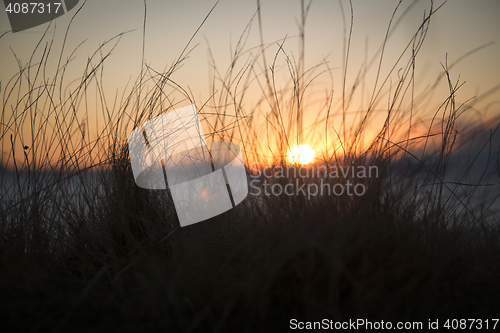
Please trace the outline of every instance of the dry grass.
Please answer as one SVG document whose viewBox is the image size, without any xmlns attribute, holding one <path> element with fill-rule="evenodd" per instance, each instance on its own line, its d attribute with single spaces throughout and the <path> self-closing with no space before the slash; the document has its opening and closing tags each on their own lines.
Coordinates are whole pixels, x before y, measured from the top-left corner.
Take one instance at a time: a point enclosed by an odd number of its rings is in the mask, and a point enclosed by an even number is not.
<svg viewBox="0 0 500 333">
<path fill-rule="evenodd" d="M 252 49 L 259 50 L 250 57 L 244 33 L 235 49 L 231 66 L 223 75 L 214 67 L 213 94 L 208 101 L 198 102 L 170 77 L 187 58 L 189 46 L 170 68 L 160 73 L 144 65 L 141 74 L 119 101 L 107 102 L 102 85 L 103 68 L 120 36 L 107 42 L 90 59 L 77 86 L 64 86 L 65 63 L 59 60 L 56 72 L 45 75 L 46 64 L 53 60 L 49 42 L 41 41 L 39 48 L 47 46 L 40 59 L 19 66 L 19 74 L 2 85 L 3 100 L 1 137 L 3 162 L 14 165 L 14 171 L 2 170 L 0 224 L 0 301 L 2 325 L 13 331 L 207 331 L 274 332 L 286 329 L 291 318 L 310 321 L 326 318 L 339 321 L 357 318 L 394 321 L 458 318 L 496 318 L 500 309 L 499 294 L 500 260 L 498 212 L 485 200 L 473 201 L 484 188 L 498 194 L 498 183 L 484 187 L 484 179 L 468 185 L 471 169 L 466 168 L 455 183 L 446 179 L 459 143 L 470 141 L 470 133 L 494 132 L 499 123 L 481 124 L 464 135 L 457 131 L 464 105 L 457 105 L 456 98 L 461 83 L 455 83 L 446 63 L 442 68 L 450 91 L 428 125 L 428 133 L 417 137 L 412 132 L 420 116 L 413 106 L 415 61 L 435 8 L 431 8 L 394 68 L 403 68 L 400 81 L 387 90 L 392 72 L 377 81 L 369 106 L 351 118 L 348 111 L 351 98 L 361 86 L 347 87 L 345 76 L 341 93 L 328 92 L 318 111 L 318 120 L 305 129 L 309 88 L 318 75 L 331 75 L 328 62 L 306 71 L 302 59 L 295 61 L 286 52 L 286 40 Z M 287 148 L 316 135 L 332 150 L 323 151 L 317 163 L 336 165 L 371 165 L 379 167 L 379 177 L 364 180 L 368 192 L 362 196 L 249 196 L 240 206 L 209 220 L 181 229 L 168 192 L 139 189 L 134 183 L 125 139 L 132 128 L 164 112 L 194 101 L 212 140 L 236 141 L 244 150 L 246 160 L 286 167 Z M 487 154 L 489 165 L 496 163 L 491 135 L 470 159 L 471 166 Z M 290 75 L 290 85 L 277 89 L 277 73 L 284 68 Z M 247 101 L 245 93 L 257 86 L 263 99 L 256 102 Z M 376 122 L 374 112 L 386 101 L 384 122 Z M 84 103 L 93 91 L 101 102 L 96 109 Z M 91 110 L 105 122 L 94 128 L 90 127 Z M 347 23 L 344 71 L 346 76 L 350 34 Z M 378 130 L 374 138 L 361 141 L 367 128 Z M 264 56 L 275 48 L 275 58 L 269 65 Z M 340 177 L 329 181 L 344 183 L 349 179 Z M 269 182 L 287 182 L 270 177 Z M 305 25 L 307 3 L 302 14 Z"/>
</svg>

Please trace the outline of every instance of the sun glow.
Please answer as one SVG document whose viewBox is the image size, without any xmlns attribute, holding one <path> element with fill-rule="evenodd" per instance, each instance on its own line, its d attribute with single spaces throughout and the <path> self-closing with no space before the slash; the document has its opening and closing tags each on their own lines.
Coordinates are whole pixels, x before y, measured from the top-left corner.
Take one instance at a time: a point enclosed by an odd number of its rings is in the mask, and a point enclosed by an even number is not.
<svg viewBox="0 0 500 333">
<path fill-rule="evenodd" d="M 288 152 L 288 156 L 287 156 L 290 163 L 295 164 L 304 164 L 302 165 L 308 164 L 313 161 L 313 160 L 315 156 L 315 151 L 308 145 L 301 145 L 291 148 Z"/>
</svg>

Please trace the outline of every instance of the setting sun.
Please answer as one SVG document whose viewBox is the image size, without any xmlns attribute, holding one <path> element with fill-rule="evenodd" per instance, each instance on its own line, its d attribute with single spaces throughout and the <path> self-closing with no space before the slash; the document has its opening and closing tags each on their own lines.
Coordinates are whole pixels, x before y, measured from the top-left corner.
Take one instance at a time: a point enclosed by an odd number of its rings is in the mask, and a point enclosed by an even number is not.
<svg viewBox="0 0 500 333">
<path fill-rule="evenodd" d="M 288 158 L 290 162 L 291 163 L 296 164 L 294 163 L 301 164 L 306 164 L 310 163 L 314 159 L 315 153 L 315 151 L 308 145 L 299 145 L 289 149 L 288 154 Z"/>
</svg>

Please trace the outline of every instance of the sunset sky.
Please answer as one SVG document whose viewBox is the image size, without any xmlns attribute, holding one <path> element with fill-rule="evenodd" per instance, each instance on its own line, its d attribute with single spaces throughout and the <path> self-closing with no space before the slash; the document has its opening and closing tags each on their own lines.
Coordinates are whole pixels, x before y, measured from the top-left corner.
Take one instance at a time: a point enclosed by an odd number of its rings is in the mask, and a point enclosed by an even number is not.
<svg viewBox="0 0 500 333">
<path fill-rule="evenodd" d="M 416 89 L 423 89 L 440 74 L 447 55 L 449 65 L 479 47 L 487 46 L 460 61 L 451 71 L 453 80 L 467 81 L 457 98 L 462 102 L 474 96 L 482 97 L 474 106 L 482 117 L 493 117 L 500 114 L 500 63 L 500 0 L 449 0 L 432 18 L 426 40 L 417 59 Z M 141 69 L 143 25 L 145 7 L 142 1 L 109 0 L 105 1 L 88 1 L 75 18 L 69 31 L 63 58 L 67 57 L 82 42 L 68 71 L 68 82 L 81 76 L 88 57 L 104 42 L 120 33 L 132 30 L 122 38 L 105 67 L 104 83 L 111 100 L 116 93 L 124 92 L 126 81 L 136 79 Z M 224 73 L 229 66 L 231 51 L 256 12 L 257 1 L 235 0 L 221 0 L 191 43 L 195 48 L 181 69 L 171 77 L 180 85 L 190 88 L 198 103 L 209 98 L 212 73 L 210 66 L 209 48 L 220 71 Z M 193 34 L 216 2 L 202 0 L 172 1 L 146 1 L 147 9 L 145 48 L 145 62 L 160 72 L 176 60 Z M 332 70 L 335 92 L 340 91 L 344 30 L 341 8 L 338 1 L 312 1 L 305 28 L 305 67 L 310 68 L 325 59 Z M 353 1 L 353 29 L 346 85 L 352 84 L 365 59 L 369 61 L 376 55 L 383 41 L 390 19 L 399 1 Z M 263 43 L 271 45 L 266 55 L 270 64 L 278 49 L 277 43 L 287 36 L 284 48 L 294 59 L 299 57 L 297 21 L 300 17 L 300 1 L 278 0 L 261 0 Z M 26 64 L 49 23 L 17 33 L 7 33 L 0 40 L 0 79 L 3 87 L 18 70 L 15 57 Z M 430 7 L 430 1 L 417 1 L 404 1 L 395 16 L 394 24 L 408 8 L 408 12 L 393 31 L 385 51 L 381 75 L 390 69 L 421 23 L 424 13 Z M 70 20 L 83 2 L 67 14 L 53 21 L 48 30 L 49 34 L 55 33 L 54 49 L 59 50 Z M 250 50 L 260 44 L 258 22 L 255 16 L 245 48 Z M 446 96 L 446 85 L 443 81 L 429 105 L 433 107 L 440 104 Z M 10 30 L 7 14 L 3 10 L 0 14 L 0 35 Z M 374 83 L 378 59 L 366 79 L 367 87 Z M 349 25 L 349 2 L 341 1 Z M 320 86 L 324 81 L 321 76 L 317 82 Z M 437 1 L 434 7 L 441 5 L 443 1 Z M 52 60 L 57 63 L 55 55 Z"/>
</svg>

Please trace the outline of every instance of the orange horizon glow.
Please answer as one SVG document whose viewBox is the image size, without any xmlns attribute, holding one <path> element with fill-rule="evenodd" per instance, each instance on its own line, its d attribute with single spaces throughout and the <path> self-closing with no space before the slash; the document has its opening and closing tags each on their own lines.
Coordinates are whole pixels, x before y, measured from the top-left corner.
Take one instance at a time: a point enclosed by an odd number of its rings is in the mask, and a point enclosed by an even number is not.
<svg viewBox="0 0 500 333">
<path fill-rule="evenodd" d="M 287 157 L 290 163 L 295 164 L 300 164 L 304 165 L 308 164 L 312 162 L 315 156 L 315 151 L 309 145 L 305 144 L 301 145 L 295 146 L 294 147 L 288 150 L 288 152 Z"/>
</svg>

